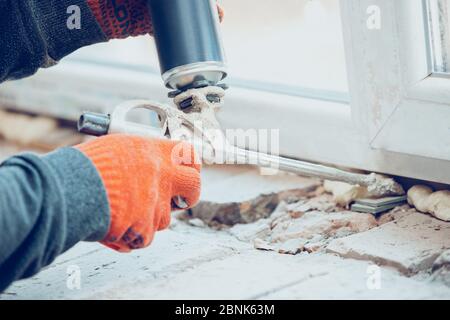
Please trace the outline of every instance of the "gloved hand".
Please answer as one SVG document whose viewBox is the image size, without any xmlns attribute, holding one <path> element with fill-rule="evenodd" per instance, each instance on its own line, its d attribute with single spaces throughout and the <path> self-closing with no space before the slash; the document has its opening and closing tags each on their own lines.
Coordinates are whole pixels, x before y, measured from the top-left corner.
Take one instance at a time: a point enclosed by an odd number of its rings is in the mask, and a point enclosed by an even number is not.
<svg viewBox="0 0 450 320">
<path fill-rule="evenodd" d="M 201 165 L 195 155 L 193 147 L 188 143 L 146 138 L 128 135 L 117 134 L 98 138 L 75 147 L 82 152 L 93 162 L 101 177 L 107 193 L 110 209 L 110 228 L 102 243 L 113 249 L 123 252 L 148 246 L 151 242 L 155 232 L 167 228 L 170 222 L 170 210 L 176 210 L 172 201 L 175 196 L 182 196 L 191 207 L 198 202 L 200 190 L 200 171 Z"/>
<path fill-rule="evenodd" d="M 152 26 L 150 17 L 147 6 L 147 0 L 86 0 L 91 9 L 98 23 L 108 39 L 119 39 L 126 38 L 130 36 L 136 36 L 148 34 L 152 34 Z M 222 21 L 224 16 L 224 10 L 217 4 L 220 21 Z"/>
</svg>

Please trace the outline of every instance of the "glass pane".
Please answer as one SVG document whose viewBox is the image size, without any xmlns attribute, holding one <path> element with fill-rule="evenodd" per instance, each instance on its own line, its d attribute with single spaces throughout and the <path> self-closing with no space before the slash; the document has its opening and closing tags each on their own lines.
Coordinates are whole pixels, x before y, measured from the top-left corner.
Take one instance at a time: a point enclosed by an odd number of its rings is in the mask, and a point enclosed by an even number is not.
<svg viewBox="0 0 450 320">
<path fill-rule="evenodd" d="M 450 17 L 450 0 L 427 0 L 427 14 L 429 26 L 430 50 L 431 48 L 430 56 L 432 71 L 436 73 L 450 73 L 450 23 L 449 25 Z"/>
<path fill-rule="evenodd" d="M 222 0 L 227 15 L 223 30 L 230 75 L 236 77 L 296 86 L 339 91 L 348 91 L 343 39 L 338 0 L 264 0 Z"/>
<path fill-rule="evenodd" d="M 267 83 L 283 86 L 307 88 L 344 92 L 348 91 L 343 38 L 339 5 L 340 0 L 220 0 L 226 13 L 224 22 L 222 26 L 226 53 L 228 62 L 230 81 L 249 81 L 262 84 Z M 119 63 L 134 67 L 144 66 L 159 69 L 153 41 L 146 37 L 140 37 L 135 39 L 116 41 L 79 50 L 74 57 L 105 63 Z"/>
</svg>

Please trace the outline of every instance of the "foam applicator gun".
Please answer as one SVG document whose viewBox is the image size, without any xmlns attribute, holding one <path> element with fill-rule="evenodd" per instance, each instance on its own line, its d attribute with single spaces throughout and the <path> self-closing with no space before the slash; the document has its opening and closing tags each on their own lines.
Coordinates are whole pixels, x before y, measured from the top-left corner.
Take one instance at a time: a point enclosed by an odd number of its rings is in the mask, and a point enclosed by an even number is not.
<svg viewBox="0 0 450 320">
<path fill-rule="evenodd" d="M 111 115 L 85 113 L 80 117 L 79 130 L 84 133 L 98 136 L 110 133 L 127 133 L 158 137 L 165 137 L 176 140 L 186 140 L 192 142 L 197 149 L 204 151 L 204 145 L 197 147 L 192 136 L 200 132 L 200 140 L 205 141 L 212 151 L 210 158 L 214 159 L 214 154 L 225 153 L 226 157 L 238 160 L 234 163 L 247 163 L 270 167 L 275 167 L 285 171 L 326 179 L 342 181 L 367 187 L 373 195 L 380 196 L 402 194 L 404 189 L 393 180 L 377 174 L 362 174 L 348 172 L 331 167 L 256 152 L 230 146 L 221 133 L 220 126 L 215 117 L 215 110 L 222 105 L 226 86 L 218 83 L 227 76 L 223 49 L 219 31 L 219 19 L 215 1 L 209 0 L 148 0 L 149 9 L 152 17 L 153 31 L 157 47 L 162 77 L 166 86 L 172 90 L 169 94 L 178 108 L 145 100 L 128 101 L 118 106 Z M 154 127 L 132 122 L 126 120 L 128 113 L 136 108 L 142 108 L 157 112 L 161 126 Z M 199 122 L 203 123 L 201 128 L 196 127 Z M 187 134 L 180 134 L 184 129 Z"/>
<path fill-rule="evenodd" d="M 226 90 L 227 86 L 219 82 L 227 76 L 225 57 L 219 29 L 219 17 L 216 2 L 212 0 L 148 0 L 148 6 L 152 22 L 153 32 L 158 54 L 161 73 L 165 86 L 171 90 L 168 94 L 170 98 L 175 98 L 189 90 L 208 87 L 216 87 Z M 98 121 L 97 125 L 92 121 L 92 127 L 80 127 L 81 131 L 88 134 L 99 135 L 106 134 L 110 117 L 98 115 L 90 118 L 94 121 Z M 176 105 L 180 109 L 189 113 L 193 102 L 193 97 L 185 94 L 182 100 L 178 99 Z M 220 97 L 213 90 L 205 97 L 211 102 L 219 102 Z M 89 112 L 82 117 L 89 120 Z"/>
</svg>

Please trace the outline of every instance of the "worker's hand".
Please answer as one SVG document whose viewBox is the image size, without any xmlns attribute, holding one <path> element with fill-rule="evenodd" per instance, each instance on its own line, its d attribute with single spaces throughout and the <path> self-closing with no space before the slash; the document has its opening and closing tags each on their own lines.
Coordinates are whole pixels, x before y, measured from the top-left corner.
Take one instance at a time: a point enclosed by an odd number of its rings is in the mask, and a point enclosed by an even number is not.
<svg viewBox="0 0 450 320">
<path fill-rule="evenodd" d="M 109 201 L 111 220 L 109 231 L 102 243 L 121 252 L 127 252 L 131 250 L 148 246 L 151 242 L 155 232 L 167 228 L 170 222 L 170 211 L 178 209 L 171 199 L 177 196 L 181 196 L 191 208 L 198 202 L 200 190 L 200 163 L 195 157 L 194 148 L 189 144 L 167 140 L 151 139 L 134 136 L 117 134 L 98 138 L 76 147 L 91 159 L 98 171 L 103 181 Z"/>
<path fill-rule="evenodd" d="M 148 34 L 152 34 L 152 27 L 151 20 L 147 6 L 148 0 L 86 0 L 91 9 L 98 23 L 108 39 L 119 39 L 126 38 L 130 36 L 136 36 Z M 217 4 L 220 20 L 222 22 L 224 15 L 224 10 Z"/>
</svg>

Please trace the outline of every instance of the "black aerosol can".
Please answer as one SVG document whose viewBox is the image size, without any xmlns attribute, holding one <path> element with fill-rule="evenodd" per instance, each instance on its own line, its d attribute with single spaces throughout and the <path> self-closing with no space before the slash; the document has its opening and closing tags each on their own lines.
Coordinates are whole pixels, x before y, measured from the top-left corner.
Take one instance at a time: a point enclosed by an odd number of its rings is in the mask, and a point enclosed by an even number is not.
<svg viewBox="0 0 450 320">
<path fill-rule="evenodd" d="M 219 18 L 215 0 L 148 0 L 149 9 L 152 20 L 154 36 L 158 52 L 162 77 L 166 86 L 179 92 L 192 88 L 214 85 L 226 77 L 226 67 L 224 53 L 219 28 Z"/>
</svg>

